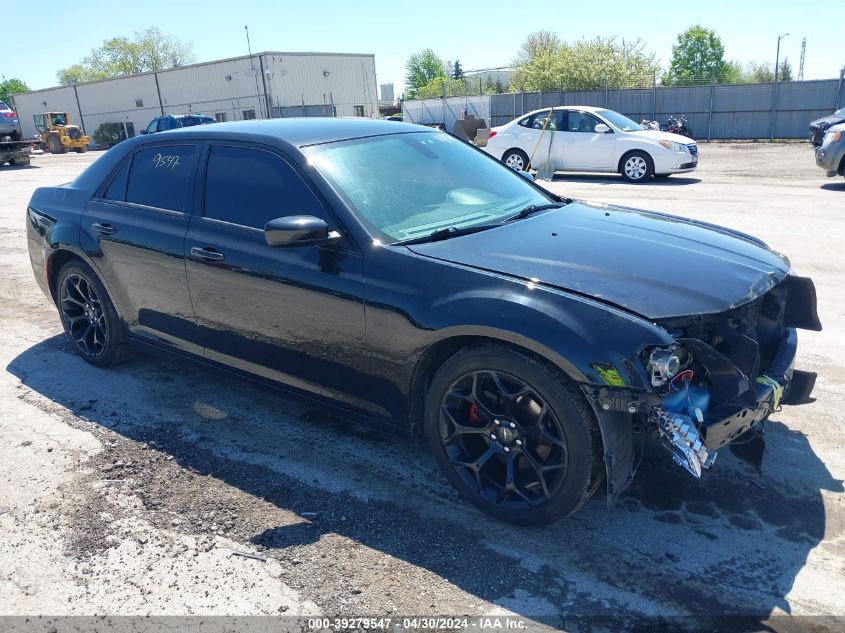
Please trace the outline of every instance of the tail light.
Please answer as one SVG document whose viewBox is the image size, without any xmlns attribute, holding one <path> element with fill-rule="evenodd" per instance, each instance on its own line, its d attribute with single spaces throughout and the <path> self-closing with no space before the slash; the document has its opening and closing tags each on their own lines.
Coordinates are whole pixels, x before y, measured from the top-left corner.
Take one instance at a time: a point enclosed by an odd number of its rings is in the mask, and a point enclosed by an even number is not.
<svg viewBox="0 0 845 633">
<path fill-rule="evenodd" d="M 488 139 L 494 137 L 497 133 L 497 131 L 495 130 L 490 130 L 488 137 Z"/>
<path fill-rule="evenodd" d="M 7 112 L 2 112 L 3 116 L 7 118 L 15 118 L 16 115 L 15 112 L 11 111 Z"/>
</svg>

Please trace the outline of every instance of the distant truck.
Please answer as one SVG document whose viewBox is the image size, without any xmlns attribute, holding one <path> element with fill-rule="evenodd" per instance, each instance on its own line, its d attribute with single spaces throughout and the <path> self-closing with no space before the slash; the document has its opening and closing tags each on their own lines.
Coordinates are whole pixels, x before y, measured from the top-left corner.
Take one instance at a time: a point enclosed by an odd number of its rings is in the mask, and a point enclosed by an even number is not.
<svg viewBox="0 0 845 633">
<path fill-rule="evenodd" d="M 14 141 L 0 141 L 0 166 L 6 163 L 12 166 L 30 165 L 30 141 L 16 140 Z"/>
<path fill-rule="evenodd" d="M 46 112 L 33 116 L 35 128 L 38 132 L 42 149 L 53 154 L 61 154 L 71 149 L 79 153 L 86 152 L 90 141 L 89 137 L 83 133 L 79 126 L 72 124 L 67 112 Z"/>
</svg>

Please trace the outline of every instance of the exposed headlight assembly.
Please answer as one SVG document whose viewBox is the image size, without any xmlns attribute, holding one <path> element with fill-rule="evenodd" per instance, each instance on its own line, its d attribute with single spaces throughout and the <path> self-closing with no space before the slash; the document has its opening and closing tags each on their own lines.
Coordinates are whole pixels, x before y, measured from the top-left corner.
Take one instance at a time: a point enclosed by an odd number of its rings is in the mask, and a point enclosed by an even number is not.
<svg viewBox="0 0 845 633">
<path fill-rule="evenodd" d="M 670 349 L 656 348 L 651 351 L 647 365 L 650 376 L 651 384 L 656 387 L 664 386 L 678 373 L 681 367 L 681 359 L 674 349 Z"/>
<path fill-rule="evenodd" d="M 683 152 L 685 148 L 683 144 L 675 142 L 664 140 L 660 140 L 659 143 L 664 147 L 673 151 L 679 152 Z"/>
<path fill-rule="evenodd" d="M 841 132 L 828 132 L 824 135 L 823 140 L 822 146 L 827 146 L 834 142 L 839 141 L 841 137 Z"/>
</svg>

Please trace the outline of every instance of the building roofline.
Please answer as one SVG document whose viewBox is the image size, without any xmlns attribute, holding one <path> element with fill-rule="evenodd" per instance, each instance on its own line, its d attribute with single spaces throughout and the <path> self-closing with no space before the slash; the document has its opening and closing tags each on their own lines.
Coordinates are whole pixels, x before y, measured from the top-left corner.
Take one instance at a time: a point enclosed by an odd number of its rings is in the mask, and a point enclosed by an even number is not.
<svg viewBox="0 0 845 633">
<path fill-rule="evenodd" d="M 322 52 L 297 52 L 275 51 L 264 51 L 248 55 L 244 55 L 184 65 L 157 71 L 149 71 L 135 74 L 90 81 L 71 85 L 60 85 L 17 93 L 11 93 L 11 96 L 34 94 L 64 88 L 72 88 L 74 85 L 78 87 L 107 82 L 178 71 L 186 69 L 265 56 L 295 56 L 299 57 L 314 56 L 353 57 L 366 57 L 375 58 L 373 53 L 344 53 Z"/>
</svg>

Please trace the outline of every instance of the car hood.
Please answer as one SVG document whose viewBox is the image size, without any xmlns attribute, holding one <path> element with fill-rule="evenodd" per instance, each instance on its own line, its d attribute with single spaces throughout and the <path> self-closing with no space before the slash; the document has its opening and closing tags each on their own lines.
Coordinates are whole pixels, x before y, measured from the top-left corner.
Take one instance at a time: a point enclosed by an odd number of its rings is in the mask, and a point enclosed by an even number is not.
<svg viewBox="0 0 845 633">
<path fill-rule="evenodd" d="M 810 123 L 810 127 L 813 128 L 821 126 L 831 126 L 845 121 L 845 118 L 840 116 L 830 115 L 815 120 Z"/>
<path fill-rule="evenodd" d="M 439 241 L 408 246 L 417 254 L 553 286 L 618 306 L 650 319 L 722 312 L 752 300 L 766 292 L 786 276 L 790 268 L 789 261 L 750 236 L 717 226 L 667 215 L 619 207 L 574 202 L 564 207 L 481 232 Z"/>
<path fill-rule="evenodd" d="M 658 141 L 664 140 L 672 142 L 680 143 L 684 145 L 695 143 L 693 139 L 681 135 L 659 130 L 633 130 L 624 134 L 627 134 L 642 137 Z"/>
</svg>

